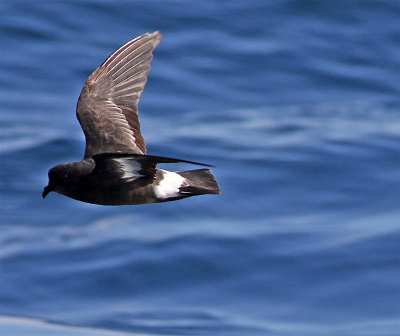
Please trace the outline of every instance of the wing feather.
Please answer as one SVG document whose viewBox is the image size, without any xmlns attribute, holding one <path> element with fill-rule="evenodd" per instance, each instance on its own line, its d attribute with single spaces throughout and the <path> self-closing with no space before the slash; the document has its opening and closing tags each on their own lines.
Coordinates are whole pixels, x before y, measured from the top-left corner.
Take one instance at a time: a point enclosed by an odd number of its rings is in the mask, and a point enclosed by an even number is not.
<svg viewBox="0 0 400 336">
<path fill-rule="evenodd" d="M 86 137 L 86 143 L 85 158 L 105 152 L 146 154 L 145 142 L 142 136 L 138 114 L 138 102 L 147 81 L 147 75 L 150 69 L 150 63 L 153 57 L 152 52 L 162 39 L 160 32 L 155 32 L 142 35 L 126 43 L 112 54 L 88 79 L 82 90 L 77 107 L 77 116 Z"/>
</svg>

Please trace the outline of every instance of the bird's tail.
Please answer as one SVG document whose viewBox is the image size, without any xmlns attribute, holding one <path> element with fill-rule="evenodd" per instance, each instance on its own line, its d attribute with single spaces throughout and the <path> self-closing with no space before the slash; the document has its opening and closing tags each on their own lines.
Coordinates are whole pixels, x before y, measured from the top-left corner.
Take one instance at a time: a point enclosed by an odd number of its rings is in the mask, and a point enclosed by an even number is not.
<svg viewBox="0 0 400 336">
<path fill-rule="evenodd" d="M 209 169 L 199 169 L 195 170 L 187 171 L 175 172 L 186 179 L 186 181 L 189 185 L 180 188 L 180 193 L 186 194 L 186 193 L 190 196 L 206 194 L 220 194 L 219 186 L 215 178 Z"/>
</svg>

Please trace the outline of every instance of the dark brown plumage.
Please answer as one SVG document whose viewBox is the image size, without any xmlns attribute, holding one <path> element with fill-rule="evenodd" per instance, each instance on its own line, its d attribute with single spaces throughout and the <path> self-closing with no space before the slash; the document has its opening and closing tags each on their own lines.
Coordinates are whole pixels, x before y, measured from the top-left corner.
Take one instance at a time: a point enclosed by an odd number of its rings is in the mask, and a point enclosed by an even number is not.
<svg viewBox="0 0 400 336">
<path fill-rule="evenodd" d="M 200 169 L 182 172 L 171 172 L 155 168 L 158 163 L 172 163 L 183 162 L 200 164 L 195 162 L 147 155 L 145 142 L 142 136 L 138 113 L 138 101 L 146 83 L 154 48 L 158 45 L 162 37 L 159 31 L 142 35 L 128 42 L 112 54 L 100 67 L 95 70 L 85 83 L 78 101 L 76 114 L 86 138 L 86 147 L 84 159 L 78 162 L 59 164 L 49 170 L 49 183 L 43 191 L 43 199 L 49 192 L 54 191 L 69 197 L 86 202 L 105 205 L 116 205 L 139 204 L 169 201 L 201 194 L 220 194 L 216 180 L 208 169 Z"/>
</svg>

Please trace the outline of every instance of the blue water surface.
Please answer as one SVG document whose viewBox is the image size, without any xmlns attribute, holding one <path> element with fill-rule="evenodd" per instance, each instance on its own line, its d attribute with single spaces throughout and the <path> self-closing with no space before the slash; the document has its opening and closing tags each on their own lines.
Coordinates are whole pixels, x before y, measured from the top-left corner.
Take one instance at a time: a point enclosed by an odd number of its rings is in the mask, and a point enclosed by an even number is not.
<svg viewBox="0 0 400 336">
<path fill-rule="evenodd" d="M 400 5 L 399 1 L 310 1 L 214 0 L 192 1 L 163 0 L 117 1 L 0 1 L 0 335 L 180 335 L 381 336 L 400 335 Z M 119 207 L 105 207 L 81 203 L 53 193 L 43 200 L 40 193 L 47 182 L 47 170 L 56 163 L 80 160 L 84 151 L 84 136 L 75 117 L 76 101 L 87 76 L 121 45 L 144 32 L 160 30 L 165 37 L 156 49 L 148 82 L 140 102 L 140 118 L 149 153 L 210 163 L 223 193 L 219 196 L 202 196 L 169 203 Z M 171 170 L 192 169 L 190 165 L 168 165 Z"/>
</svg>

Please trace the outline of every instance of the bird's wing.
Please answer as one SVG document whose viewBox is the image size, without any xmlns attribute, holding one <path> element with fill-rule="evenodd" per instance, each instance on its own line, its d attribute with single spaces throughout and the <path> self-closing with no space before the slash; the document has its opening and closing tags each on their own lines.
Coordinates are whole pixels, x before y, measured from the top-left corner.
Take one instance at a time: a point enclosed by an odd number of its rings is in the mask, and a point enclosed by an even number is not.
<svg viewBox="0 0 400 336">
<path fill-rule="evenodd" d="M 156 172 L 155 164 L 151 164 L 137 160 L 135 156 L 129 156 L 114 154 L 103 153 L 92 156 L 95 163 L 95 168 L 92 175 L 99 175 L 104 183 L 119 184 L 123 185 L 123 184 L 146 179 L 146 181 L 150 182 L 155 178 Z"/>
<path fill-rule="evenodd" d="M 211 167 L 215 166 L 208 164 L 194 161 L 190 161 L 181 159 L 166 157 L 161 156 L 147 155 L 127 153 L 109 153 L 105 152 L 98 154 L 94 155 L 93 158 L 95 161 L 103 159 L 107 159 L 124 158 L 134 160 L 141 162 L 142 165 L 145 165 L 156 168 L 157 164 L 164 163 L 185 163 L 204 166 Z"/>
<path fill-rule="evenodd" d="M 156 166 L 160 163 L 186 163 L 211 167 L 211 165 L 197 162 L 165 157 L 148 155 L 123 153 L 101 153 L 95 155 L 92 157 L 95 163 L 95 168 L 93 173 L 95 174 L 101 175 L 103 181 L 114 181 L 118 180 L 119 183 L 128 183 L 145 178 L 148 180 L 154 179 L 156 175 Z"/>
<path fill-rule="evenodd" d="M 85 158 L 104 152 L 146 154 L 145 142 L 141 134 L 140 124 L 138 116 L 138 102 L 147 80 L 147 75 L 150 69 L 150 63 L 153 57 L 152 52 L 161 40 L 162 36 L 158 31 L 142 35 L 128 42 L 112 54 L 88 79 L 83 88 L 77 104 L 77 116 L 86 138 Z"/>
</svg>

